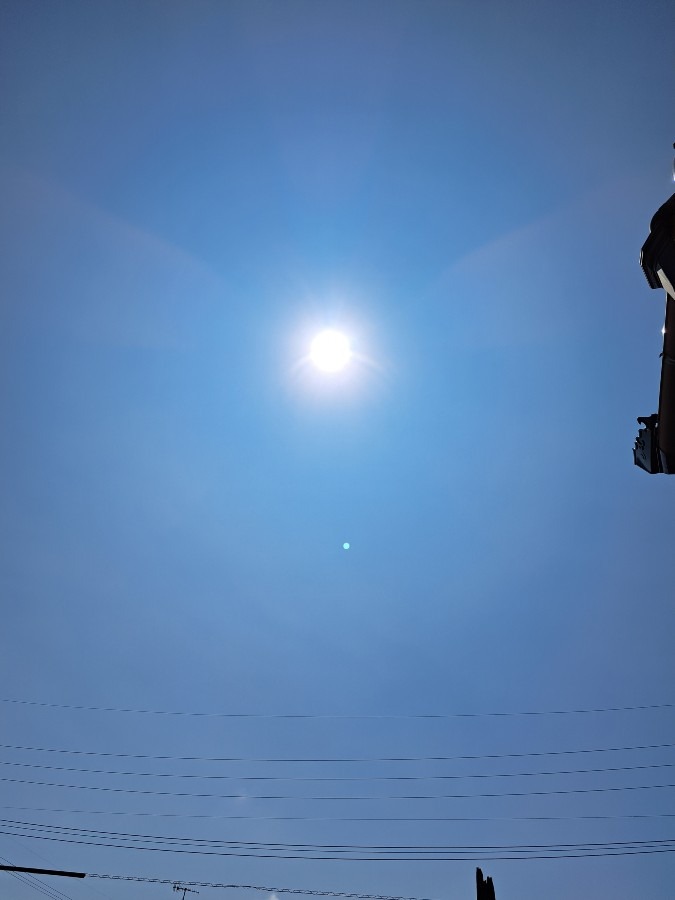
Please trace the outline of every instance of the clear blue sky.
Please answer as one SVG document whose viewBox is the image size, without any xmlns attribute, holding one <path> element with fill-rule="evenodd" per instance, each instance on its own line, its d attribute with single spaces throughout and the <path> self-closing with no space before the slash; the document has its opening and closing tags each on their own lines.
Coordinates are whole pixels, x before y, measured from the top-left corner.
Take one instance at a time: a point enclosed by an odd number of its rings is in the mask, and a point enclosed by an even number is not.
<svg viewBox="0 0 675 900">
<path fill-rule="evenodd" d="M 2 696 L 60 704 L 255 713 L 394 714 L 574 709 L 667 703 L 673 701 L 673 479 L 648 476 L 631 465 L 636 416 L 656 410 L 663 294 L 648 289 L 637 262 L 651 215 L 671 191 L 673 8 L 664 2 L 189 2 L 44 3 L 15 0 L 0 9 L 0 239 Z M 283 843 L 505 845 L 651 840 L 675 838 L 674 788 L 510 798 L 319 801 L 300 796 L 521 792 L 672 784 L 675 751 L 666 749 L 461 763 L 295 764 L 292 776 L 360 776 L 360 783 L 236 782 L 234 793 L 294 795 L 295 800 L 207 800 L 3 783 L 1 819 L 121 832 Z M 317 757 L 496 754 L 675 742 L 673 711 L 439 720 L 323 719 L 302 721 L 173 718 L 0 704 L 3 745 L 157 755 Z M 474 862 L 324 862 L 204 857 L 87 846 L 12 836 L 0 827 L 0 855 L 16 862 L 112 873 L 462 900 L 473 897 Z M 487 863 L 499 900 L 595 896 L 673 900 L 673 854 Z M 164 763 L 2 749 L 1 762 L 134 771 L 289 775 L 289 765 Z M 233 793 L 231 782 L 93 775 L 4 766 L 3 776 L 32 781 L 151 790 Z M 313 334 L 328 325 L 346 330 L 358 355 L 343 376 L 323 377 L 301 362 Z M 169 896 L 170 886 L 87 882 L 56 885 L 74 899 L 150 900 Z M 570 776 L 382 782 L 370 776 L 504 773 L 639 765 L 664 767 Z M 484 818 L 481 822 L 340 822 L 339 817 L 432 817 Z M 38 894 L 4 875 L 3 897 L 26 900 Z M 243 820 L 145 817 L 131 814 L 250 815 Z M 573 817 L 534 823 L 523 816 Z"/>
</svg>

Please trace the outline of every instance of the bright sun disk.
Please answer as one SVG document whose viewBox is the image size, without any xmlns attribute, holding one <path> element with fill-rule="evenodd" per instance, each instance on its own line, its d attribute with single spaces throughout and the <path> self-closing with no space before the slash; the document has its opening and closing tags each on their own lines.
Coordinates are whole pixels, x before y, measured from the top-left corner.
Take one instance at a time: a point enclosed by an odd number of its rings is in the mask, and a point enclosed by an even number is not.
<svg viewBox="0 0 675 900">
<path fill-rule="evenodd" d="M 351 351 L 348 338 L 342 333 L 328 329 L 316 336 L 311 345 L 310 355 L 312 360 L 318 368 L 328 372 L 335 372 L 340 370 L 350 361 Z"/>
</svg>

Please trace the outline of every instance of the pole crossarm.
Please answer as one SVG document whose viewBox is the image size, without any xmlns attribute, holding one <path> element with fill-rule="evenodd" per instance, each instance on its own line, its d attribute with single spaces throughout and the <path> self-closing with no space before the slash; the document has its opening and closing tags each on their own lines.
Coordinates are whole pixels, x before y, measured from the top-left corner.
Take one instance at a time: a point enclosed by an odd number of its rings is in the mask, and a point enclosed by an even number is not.
<svg viewBox="0 0 675 900">
<path fill-rule="evenodd" d="M 41 875 L 57 876 L 75 878 L 86 878 L 86 873 L 61 870 L 57 870 L 29 867 L 25 867 L 10 865 L 0 865 L 0 871 L 14 872 Z"/>
</svg>

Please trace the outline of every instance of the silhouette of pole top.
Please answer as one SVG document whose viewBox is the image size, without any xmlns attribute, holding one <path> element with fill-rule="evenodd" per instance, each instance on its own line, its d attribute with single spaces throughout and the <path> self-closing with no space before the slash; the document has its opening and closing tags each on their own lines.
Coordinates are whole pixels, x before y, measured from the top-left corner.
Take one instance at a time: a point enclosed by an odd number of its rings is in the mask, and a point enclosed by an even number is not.
<svg viewBox="0 0 675 900">
<path fill-rule="evenodd" d="M 485 880 L 481 869 L 477 867 L 476 872 L 477 900 L 496 900 L 494 887 L 492 878 L 488 876 Z"/>
<path fill-rule="evenodd" d="M 661 376 L 659 393 L 658 412 L 649 416 L 640 417 L 637 422 L 644 427 L 639 429 L 633 450 L 635 464 L 650 474 L 675 474 L 675 193 L 653 215 L 650 225 L 650 232 L 641 250 L 640 264 L 651 289 L 666 289 L 666 311 L 663 329 L 663 349 L 661 355 Z"/>
</svg>

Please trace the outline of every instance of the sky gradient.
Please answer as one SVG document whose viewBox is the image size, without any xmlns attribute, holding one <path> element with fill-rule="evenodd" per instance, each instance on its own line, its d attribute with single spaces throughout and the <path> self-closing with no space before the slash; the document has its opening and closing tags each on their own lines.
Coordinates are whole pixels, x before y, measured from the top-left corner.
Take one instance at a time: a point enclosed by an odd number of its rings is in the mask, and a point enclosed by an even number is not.
<svg viewBox="0 0 675 900">
<path fill-rule="evenodd" d="M 673 8 L 664 2 L 260 2 L 22 3 L 0 4 L 0 262 L 1 673 L 2 699 L 159 710 L 371 716 L 565 710 L 662 704 L 674 701 L 672 568 L 674 480 L 646 475 L 631 464 L 637 417 L 657 409 L 664 294 L 649 289 L 637 263 L 651 215 L 670 193 Z M 3 783 L 1 819 L 111 831 L 263 842 L 486 845 L 675 839 L 674 788 L 514 798 L 439 799 L 438 794 L 671 785 L 674 749 L 539 758 L 432 763 L 220 764 L 117 760 L 2 748 L 2 762 L 190 774 L 363 777 L 345 784 L 179 782 L 2 767 L 8 778 L 146 790 L 289 795 L 294 800 L 175 798 Z M 555 716 L 425 719 L 226 719 L 109 713 L 1 703 L 1 742 L 5 746 L 173 756 L 316 757 L 457 756 L 642 746 L 675 742 L 674 709 Z M 474 896 L 474 862 L 362 862 L 213 858 L 77 845 L 13 836 L 2 825 L 0 855 L 15 862 L 99 872 L 462 900 Z M 500 900 L 594 896 L 672 900 L 673 853 L 606 858 L 484 862 Z M 338 376 L 317 372 L 305 360 L 314 334 L 329 326 L 349 333 L 357 358 Z M 382 775 L 492 774 L 659 764 L 654 770 L 459 781 L 377 782 Z M 169 886 L 87 882 L 56 886 L 74 899 L 150 900 L 168 896 Z M 434 800 L 319 801 L 300 798 L 331 794 L 434 794 Z M 321 821 L 132 817 L 146 812 L 189 815 L 304 816 Z M 343 822 L 339 817 L 433 817 L 489 818 L 482 822 Z M 656 815 L 661 818 L 531 822 L 513 816 Z M 11 900 L 38 896 L 29 886 L 2 876 Z"/>
</svg>

